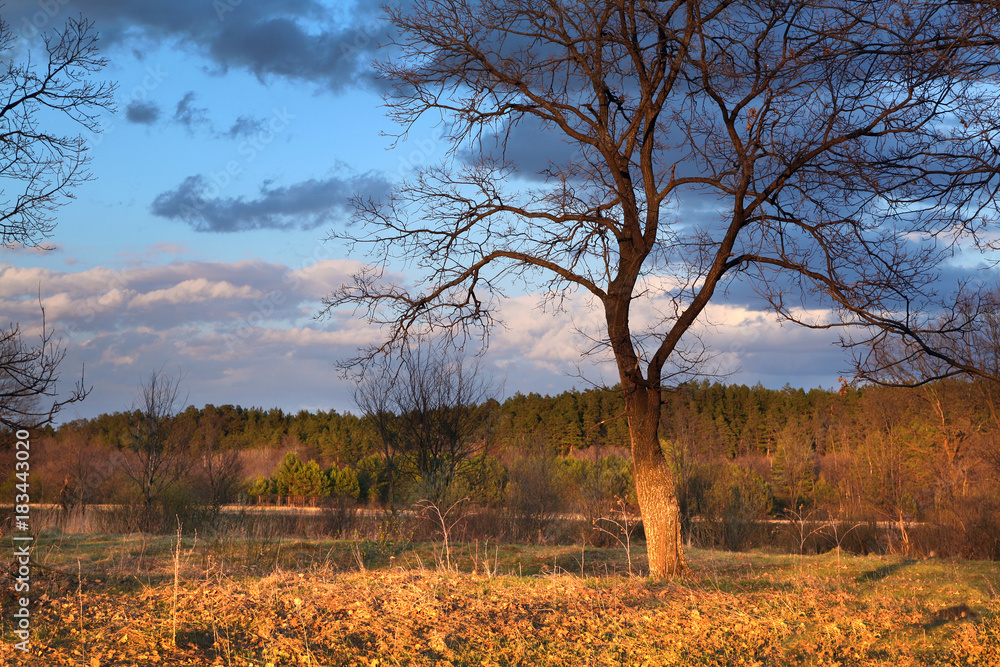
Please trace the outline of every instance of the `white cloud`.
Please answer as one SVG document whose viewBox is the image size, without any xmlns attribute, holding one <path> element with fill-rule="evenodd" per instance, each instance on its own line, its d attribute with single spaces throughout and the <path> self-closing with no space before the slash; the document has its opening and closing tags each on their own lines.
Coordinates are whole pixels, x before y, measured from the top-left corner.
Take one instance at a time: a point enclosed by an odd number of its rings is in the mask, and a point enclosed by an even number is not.
<svg viewBox="0 0 1000 667">
<path fill-rule="evenodd" d="M 781 386 L 787 382 L 797 386 L 832 386 L 843 358 L 843 352 L 835 347 L 836 334 L 826 331 L 814 331 L 789 323 L 783 323 L 771 312 L 746 305 L 709 304 L 696 325 L 682 342 L 691 343 L 697 335 L 715 357 L 705 370 L 730 376 L 728 381 L 753 383 L 766 380 L 770 386 Z M 509 376 L 529 386 L 537 382 L 540 386 L 551 380 L 541 380 L 548 375 L 561 375 L 564 384 L 582 385 L 581 373 L 590 380 L 614 384 L 618 381 L 617 370 L 608 350 L 603 347 L 585 360 L 580 355 L 594 348 L 595 341 L 604 338 L 604 314 L 589 295 L 575 294 L 568 298 L 559 313 L 542 312 L 540 295 L 518 296 L 505 302 L 501 314 L 506 328 L 495 332 L 486 358 Z M 662 320 L 662 313 L 651 307 L 659 305 L 662 312 L 666 310 L 663 300 L 654 298 L 636 302 L 632 310 L 632 330 L 656 329 Z M 795 311 L 796 316 L 815 323 L 832 321 L 833 311 L 821 309 L 805 310 Z"/>
<path fill-rule="evenodd" d="M 127 408 L 141 375 L 160 368 L 180 368 L 193 405 L 235 403 L 296 410 L 305 405 L 351 410 L 351 386 L 336 375 L 335 362 L 355 355 L 358 348 L 381 340 L 382 331 L 347 312 L 336 313 L 329 319 L 314 321 L 319 299 L 347 279 L 362 265 L 354 260 L 319 259 L 296 268 L 254 260 L 128 266 L 119 270 L 103 267 L 74 272 L 0 266 L 0 309 L 28 329 L 40 323 L 37 299 L 40 284 L 49 324 L 67 335 L 66 378 L 72 378 L 85 363 L 88 382 L 96 387 L 87 404 L 74 409 L 84 416 Z M 506 326 L 495 331 L 485 360 L 504 383 L 506 393 L 537 391 L 551 393 L 592 382 L 617 383 L 617 371 L 606 351 L 584 358 L 580 355 L 604 335 L 604 315 L 598 304 L 585 294 L 571 295 L 557 312 L 541 312 L 542 294 L 517 295 L 505 301 L 500 315 Z M 831 334 L 780 323 L 773 315 L 747 304 L 711 304 L 696 331 L 718 355 L 721 370 L 734 371 L 731 382 L 765 381 L 768 385 L 833 386 L 841 353 L 830 346 Z M 664 299 L 652 298 L 636 304 L 631 320 L 636 328 L 656 325 Z M 820 322 L 831 313 L 817 309 L 801 313 Z"/>
<path fill-rule="evenodd" d="M 351 276 L 363 268 L 364 263 L 356 260 L 336 260 L 324 259 L 311 262 L 304 266 L 288 272 L 284 282 L 312 298 L 319 299 L 330 293 L 333 288 L 350 281 Z"/>
<path fill-rule="evenodd" d="M 247 285 L 237 286 L 226 280 L 218 281 L 213 281 L 203 278 L 198 278 L 183 281 L 175 285 L 136 296 L 129 301 L 129 307 L 145 308 L 162 304 L 201 303 L 224 299 L 254 299 L 261 298 L 264 293 L 260 290 Z"/>
<path fill-rule="evenodd" d="M 258 340 L 261 344 L 283 346 L 293 351 L 316 347 L 337 346 L 350 346 L 357 347 L 373 343 L 377 340 L 378 332 L 372 327 L 366 325 L 358 326 L 348 326 L 332 330 L 322 330 L 310 327 L 283 329 L 274 328 L 261 330 Z"/>
</svg>

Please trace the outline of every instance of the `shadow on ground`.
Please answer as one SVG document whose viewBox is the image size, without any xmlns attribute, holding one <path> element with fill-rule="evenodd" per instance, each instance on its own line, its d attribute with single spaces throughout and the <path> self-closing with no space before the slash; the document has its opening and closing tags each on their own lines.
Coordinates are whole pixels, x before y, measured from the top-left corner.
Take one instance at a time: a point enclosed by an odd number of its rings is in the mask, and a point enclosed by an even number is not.
<svg viewBox="0 0 1000 667">
<path fill-rule="evenodd" d="M 898 563 L 890 564 L 879 567 L 869 572 L 863 573 L 856 578 L 856 583 L 874 583 L 883 580 L 902 568 L 915 564 L 918 561 L 914 559 L 907 559 Z"/>
</svg>

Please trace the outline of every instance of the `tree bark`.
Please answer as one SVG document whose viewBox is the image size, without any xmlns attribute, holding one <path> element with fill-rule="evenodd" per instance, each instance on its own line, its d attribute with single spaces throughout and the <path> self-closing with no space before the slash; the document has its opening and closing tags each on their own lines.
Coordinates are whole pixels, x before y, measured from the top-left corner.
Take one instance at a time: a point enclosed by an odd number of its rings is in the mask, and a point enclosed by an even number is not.
<svg viewBox="0 0 1000 667">
<path fill-rule="evenodd" d="M 658 389 L 633 387 L 625 392 L 626 411 L 629 427 L 636 490 L 646 538 L 648 563 L 651 577 L 661 578 L 680 574 L 685 567 L 682 549 L 679 508 L 675 492 L 673 476 L 667 460 L 660 447 L 659 438 L 660 397 Z"/>
</svg>

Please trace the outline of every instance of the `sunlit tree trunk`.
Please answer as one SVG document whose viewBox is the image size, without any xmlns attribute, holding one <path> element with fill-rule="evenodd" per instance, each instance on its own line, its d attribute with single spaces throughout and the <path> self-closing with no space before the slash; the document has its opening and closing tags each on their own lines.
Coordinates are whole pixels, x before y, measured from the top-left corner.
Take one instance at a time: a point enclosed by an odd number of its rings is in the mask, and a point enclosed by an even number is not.
<svg viewBox="0 0 1000 667">
<path fill-rule="evenodd" d="M 644 255 L 622 245 L 622 272 L 614 282 L 604 303 L 610 343 L 618 366 L 629 430 L 635 485 L 646 538 L 648 563 L 651 576 L 659 578 L 677 575 L 684 569 L 681 534 L 681 516 L 672 469 L 660 445 L 659 429 L 662 400 L 662 377 L 664 362 L 676 347 L 686 326 L 676 329 L 668 335 L 652 358 L 643 364 L 638 353 L 630 323 L 632 298 Z"/>
<path fill-rule="evenodd" d="M 660 404 L 659 390 L 634 387 L 626 391 L 626 413 L 628 418 L 635 483 L 646 538 L 648 561 L 651 577 L 664 577 L 679 574 L 685 566 L 681 546 L 680 513 L 675 491 L 673 476 L 667 460 L 660 446 L 658 432 Z"/>
</svg>

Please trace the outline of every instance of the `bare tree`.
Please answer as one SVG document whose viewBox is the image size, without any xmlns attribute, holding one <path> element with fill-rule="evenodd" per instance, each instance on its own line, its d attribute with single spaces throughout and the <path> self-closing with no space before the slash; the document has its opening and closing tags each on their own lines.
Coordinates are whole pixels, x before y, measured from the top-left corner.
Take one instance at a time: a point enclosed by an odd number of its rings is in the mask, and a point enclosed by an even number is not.
<svg viewBox="0 0 1000 667">
<path fill-rule="evenodd" d="M 100 113 L 113 108 L 114 85 L 106 82 L 95 82 L 90 78 L 106 66 L 107 61 L 99 55 L 97 34 L 92 23 L 83 19 L 71 19 L 61 31 L 43 40 L 47 58 L 39 67 L 31 58 L 10 60 L 0 73 L 0 172 L 8 184 L 19 184 L 18 188 L 4 188 L 0 212 L 0 243 L 9 247 L 16 245 L 37 246 L 54 231 L 54 211 L 72 196 L 72 188 L 89 178 L 86 140 L 82 135 L 68 136 L 41 126 L 42 121 L 54 121 L 60 116 L 93 133 L 100 129 Z M 7 22 L 0 22 L 0 51 L 12 53 L 15 36 Z"/>
<path fill-rule="evenodd" d="M 980 431 L 979 455 L 992 469 L 995 475 L 1000 479 L 1000 438 L 995 434 L 1000 426 L 1000 287 L 995 287 L 982 292 L 965 305 L 966 316 L 975 309 L 974 323 L 958 341 L 948 341 L 954 344 L 954 355 L 962 358 L 979 371 L 973 374 L 972 384 L 985 409 L 982 424 L 975 428 L 959 429 L 960 434 L 967 435 L 973 430 Z M 954 421 L 953 410 L 945 410 L 939 402 L 932 404 L 942 426 Z M 889 377 L 894 380 L 904 373 L 897 372 Z M 905 358 L 902 353 L 897 352 L 896 358 Z M 911 362 L 908 367 L 920 364 Z"/>
<path fill-rule="evenodd" d="M 368 371 L 359 381 L 353 394 L 354 402 L 372 426 L 379 445 L 382 460 L 381 479 L 373 480 L 377 486 L 383 487 L 378 492 L 387 500 L 390 511 L 395 512 L 398 491 L 403 477 L 401 459 L 403 455 L 400 439 L 400 429 L 398 425 L 398 416 L 395 412 L 390 390 L 394 382 L 394 373 L 385 366 Z"/>
<path fill-rule="evenodd" d="M 424 342 L 416 345 L 400 358 L 400 364 L 382 368 L 380 373 L 369 375 L 359 383 L 354 399 L 375 425 L 381 440 L 392 492 L 407 467 L 416 474 L 421 496 L 433 503 L 445 502 L 452 484 L 460 474 L 466 474 L 482 462 L 488 443 L 488 400 L 494 389 L 475 361 L 463 359 L 458 351 L 439 341 L 433 344 Z"/>
<path fill-rule="evenodd" d="M 126 477 L 133 482 L 141 503 L 140 529 L 149 529 L 154 519 L 154 504 L 188 471 L 190 449 L 175 436 L 173 423 L 178 407 L 181 376 L 166 375 L 154 370 L 141 384 L 130 417 L 129 429 L 124 441 L 119 444 L 122 452 L 121 466 Z"/>
<path fill-rule="evenodd" d="M 486 452 L 488 443 L 487 400 L 492 397 L 493 388 L 476 360 L 463 359 L 458 352 L 441 345 L 435 346 L 419 345 L 405 361 L 403 372 L 391 395 L 401 417 L 403 446 L 413 462 L 422 484 L 422 495 L 433 502 L 443 502 L 457 476 L 480 462 L 479 455 Z"/>
<path fill-rule="evenodd" d="M 66 514 L 78 510 L 82 515 L 88 504 L 98 501 L 106 489 L 106 485 L 113 474 L 115 466 L 113 459 L 104 445 L 96 443 L 85 434 L 77 431 L 69 430 L 66 434 L 49 440 L 46 446 L 54 448 L 47 451 L 54 454 L 48 458 L 51 462 L 54 478 L 61 481 L 58 499 Z"/>
<path fill-rule="evenodd" d="M 935 503 L 953 506 L 969 491 L 969 480 L 975 469 L 974 453 L 975 436 L 983 431 L 983 426 L 1000 424 L 997 412 L 1000 384 L 1000 289 L 987 287 L 974 292 L 965 292 L 953 311 L 941 317 L 941 332 L 931 332 L 926 339 L 934 349 L 934 354 L 925 354 L 918 343 L 911 340 L 878 341 L 868 355 L 877 361 L 866 369 L 865 378 L 878 384 L 890 386 L 915 387 L 916 395 L 929 411 L 920 437 L 931 446 L 926 456 L 934 473 Z M 989 463 L 1000 458 L 988 435 L 977 453 Z M 981 399 L 986 414 L 980 414 L 975 398 Z M 964 323 L 957 330 L 952 326 L 956 320 Z M 956 375 L 961 377 L 951 380 L 944 379 Z"/>
<path fill-rule="evenodd" d="M 22 428 L 37 428 L 52 421 L 56 414 L 68 404 L 83 400 L 89 392 L 84 383 L 83 372 L 70 393 L 59 399 L 57 391 L 59 365 L 65 356 L 65 350 L 47 326 L 43 307 L 41 331 L 34 343 L 26 340 L 18 324 L 12 323 L 0 331 L 0 424 L 14 430 Z"/>
<path fill-rule="evenodd" d="M 15 55 L 0 67 L 0 217 L 0 247 L 37 247 L 55 228 L 55 210 L 73 196 L 72 188 L 88 179 L 86 145 L 83 135 L 70 136 L 59 133 L 59 121 L 67 119 L 94 133 L 99 130 L 99 113 L 113 108 L 114 85 L 91 80 L 107 63 L 97 52 L 97 35 L 90 21 L 73 19 L 60 31 L 44 40 L 46 58 L 40 62 L 28 57 L 20 59 Z M 36 342 L 26 341 L 19 325 L 12 323 L 0 331 L 0 423 L 11 428 L 34 428 L 50 422 L 63 406 L 83 399 L 87 394 L 82 378 L 66 398 L 57 398 L 58 367 L 65 353 L 46 324 L 43 309 L 41 331 Z M 15 35 L 8 24 L 0 19 L 0 53 L 14 53 Z"/>
<path fill-rule="evenodd" d="M 192 434 L 190 454 L 201 497 L 216 515 L 223 504 L 231 502 L 236 498 L 245 475 L 242 459 L 238 448 L 227 448 L 223 446 L 223 420 L 217 409 L 212 406 L 206 406 L 203 411 L 196 432 Z"/>
<path fill-rule="evenodd" d="M 538 280 L 553 307 L 571 290 L 587 291 L 605 313 L 604 345 L 616 362 L 626 405 L 637 489 L 653 577 L 677 573 L 684 565 L 672 475 L 658 438 L 663 387 L 678 370 L 696 369 L 700 358 L 684 354 L 694 326 L 736 280 L 752 286 L 780 319 L 813 328 L 846 327 L 845 346 L 902 336 L 925 354 L 940 354 L 933 335 L 959 332 L 969 323 L 955 308 L 954 295 L 938 288 L 940 269 L 959 250 L 994 249 L 1000 118 L 998 14 L 994 2 L 893 2 L 870 0 L 605 0 L 416 0 L 387 10 L 396 28 L 395 56 L 378 66 L 395 85 L 386 102 L 403 135 L 419 122 L 442 119 L 449 160 L 423 170 L 383 201 L 356 201 L 357 224 L 331 237 L 368 250 L 373 265 L 327 297 L 324 312 L 352 304 L 388 331 L 386 342 L 362 352 L 356 363 L 399 348 L 416 331 L 444 329 L 487 338 L 505 294 L 519 279 Z M 537 137 L 557 135 L 576 149 L 564 158 L 554 153 L 541 181 L 521 172 L 516 148 Z M 405 261 L 412 289 L 388 280 L 384 268 Z"/>
</svg>

